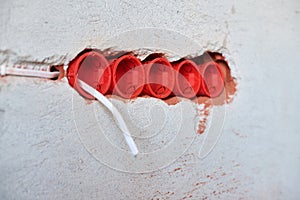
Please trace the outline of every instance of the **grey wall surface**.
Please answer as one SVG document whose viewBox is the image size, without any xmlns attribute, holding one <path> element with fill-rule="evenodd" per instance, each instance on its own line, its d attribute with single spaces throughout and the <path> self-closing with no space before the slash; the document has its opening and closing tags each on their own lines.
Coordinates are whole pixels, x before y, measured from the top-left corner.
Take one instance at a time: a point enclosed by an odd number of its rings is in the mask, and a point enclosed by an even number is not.
<svg viewBox="0 0 300 200">
<path fill-rule="evenodd" d="M 197 135 L 195 128 L 197 124 L 196 107 L 194 103 L 184 101 L 176 106 L 168 106 L 161 101 L 141 98 L 132 103 L 124 103 L 114 100 L 118 108 L 125 114 L 133 106 L 136 110 L 132 116 L 140 127 L 148 123 L 143 109 L 140 113 L 138 108 L 155 105 L 149 115 L 153 121 L 163 113 L 167 122 L 159 132 L 168 139 L 170 134 L 177 130 L 172 117 L 180 113 L 183 117 L 184 126 L 179 127 L 179 133 L 194 134 L 196 138 L 194 142 L 180 158 L 161 169 L 146 173 L 133 173 L 135 167 L 142 169 L 147 167 L 140 159 L 140 165 L 135 166 L 130 155 L 122 157 L 117 153 L 104 149 L 100 152 L 92 152 L 83 141 L 93 141 L 95 138 L 85 138 L 77 131 L 82 127 L 92 125 L 90 114 L 80 113 L 74 105 L 86 109 L 87 113 L 98 111 L 104 115 L 99 117 L 105 125 L 103 128 L 120 147 L 127 147 L 113 136 L 115 125 L 104 108 L 95 102 L 87 104 L 64 80 L 54 81 L 20 77 L 0 77 L 0 199 L 198 199 L 299 199 L 300 171 L 300 132 L 298 127 L 300 102 L 300 86 L 298 82 L 300 41 L 299 37 L 300 5 L 299 1 L 218 1 L 108 1 L 1 1 L 0 8 L 0 62 L 14 63 L 20 60 L 41 61 L 52 63 L 66 63 L 85 47 L 129 49 L 141 46 L 144 38 L 146 48 L 167 49 L 181 55 L 200 53 L 206 50 L 216 50 L 226 54 L 238 83 L 238 90 L 233 102 L 218 109 L 226 109 L 226 115 L 220 138 L 211 152 L 203 159 L 199 159 L 198 152 L 206 132 L 202 135 Z M 176 37 L 192 41 L 201 48 L 196 52 L 196 47 L 181 44 L 182 40 L 176 41 Z M 106 163 L 100 162 L 96 155 L 100 154 L 111 158 Z M 158 124 L 144 128 L 149 131 L 158 130 Z M 170 41 L 180 44 L 180 48 L 173 50 Z M 163 161 L 150 158 L 150 165 Z M 150 147 L 141 142 L 144 146 L 142 150 L 147 151 Z M 167 154 L 157 158 L 169 159 Z M 156 140 L 150 144 L 156 147 Z M 128 123 L 133 119 L 127 118 Z M 88 133 L 94 131 L 87 129 Z"/>
</svg>

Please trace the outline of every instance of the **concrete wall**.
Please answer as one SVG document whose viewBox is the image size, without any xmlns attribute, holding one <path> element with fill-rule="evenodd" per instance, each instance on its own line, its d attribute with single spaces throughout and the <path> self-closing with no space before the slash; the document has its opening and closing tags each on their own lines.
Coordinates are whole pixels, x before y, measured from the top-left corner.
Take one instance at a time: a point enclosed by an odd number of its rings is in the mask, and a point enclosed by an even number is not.
<svg viewBox="0 0 300 200">
<path fill-rule="evenodd" d="M 216 113 L 226 111 L 226 117 L 214 120 L 225 120 L 220 137 L 212 151 L 202 159 L 198 156 L 200 147 L 213 126 L 209 127 L 203 135 L 197 135 L 196 131 L 197 121 L 196 104 L 186 101 L 171 107 L 154 99 L 138 99 L 132 103 L 123 103 L 117 100 L 113 100 L 124 115 L 130 114 L 125 121 L 136 126 L 133 135 L 149 137 L 147 141 L 137 140 L 142 152 L 146 152 L 165 147 L 160 141 L 171 141 L 173 132 L 193 138 L 191 147 L 188 139 L 183 145 L 184 152 L 173 150 L 161 155 L 138 157 L 136 162 L 129 154 L 120 154 L 118 149 L 93 149 L 93 141 L 102 142 L 101 138 L 95 139 L 91 133 L 101 132 L 113 143 L 121 148 L 127 148 L 118 135 L 118 131 L 108 112 L 100 104 L 86 102 L 64 81 L 53 81 L 20 77 L 0 77 L 0 199 L 186 199 L 298 199 L 300 179 L 300 133 L 298 128 L 300 100 L 300 87 L 297 80 L 300 69 L 297 65 L 300 61 L 299 21 L 300 5 L 298 1 L 212 1 L 127 1 L 15 1 L 1 1 L 0 14 L 0 61 L 12 64 L 20 60 L 35 61 L 42 61 L 46 63 L 66 63 L 85 47 L 127 49 L 142 47 L 171 51 L 178 56 L 200 53 L 206 50 L 218 50 L 226 55 L 238 83 L 238 90 L 233 102 L 227 105 L 216 107 Z M 150 141 L 149 136 L 155 132 L 161 134 L 159 138 Z M 134 173 L 148 170 L 153 172 L 143 173 Z M 183 156 L 176 160 L 178 154 Z"/>
</svg>

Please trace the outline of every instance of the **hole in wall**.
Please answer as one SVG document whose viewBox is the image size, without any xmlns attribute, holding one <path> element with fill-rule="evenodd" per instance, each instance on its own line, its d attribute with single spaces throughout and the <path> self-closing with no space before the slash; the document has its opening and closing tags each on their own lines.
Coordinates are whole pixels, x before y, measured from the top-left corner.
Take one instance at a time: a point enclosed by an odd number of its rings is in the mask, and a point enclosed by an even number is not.
<svg viewBox="0 0 300 200">
<path fill-rule="evenodd" d="M 189 99 L 199 104 L 207 102 L 213 98 L 212 105 L 220 105 L 231 102 L 236 91 L 236 80 L 231 74 L 230 68 L 226 59 L 221 53 L 217 52 L 206 51 L 202 55 L 194 57 L 187 56 L 176 61 L 170 62 L 166 59 L 165 54 L 161 52 L 156 52 L 151 54 L 141 61 L 139 55 L 131 51 L 114 51 L 106 50 L 102 51 L 98 49 L 83 49 L 69 64 L 67 75 L 70 84 L 73 88 L 77 78 L 82 78 L 91 86 L 98 89 L 98 91 L 107 96 L 123 100 L 132 99 L 139 97 L 152 97 L 161 99 L 170 105 L 174 105 L 184 99 Z M 106 76 L 106 81 L 100 78 L 103 73 L 94 73 L 100 65 L 99 59 L 92 63 L 88 62 L 91 58 L 90 52 L 95 52 L 103 56 L 107 62 L 102 62 L 101 65 L 112 73 Z M 121 79 L 134 67 L 144 68 L 141 70 L 137 70 L 135 74 L 129 78 L 125 79 Z M 130 86 L 134 80 L 134 76 L 143 77 L 145 82 L 137 81 L 138 85 L 131 87 Z M 102 84 L 109 83 L 110 90 L 100 90 Z M 201 78 L 201 82 L 199 87 L 194 86 L 197 82 L 196 78 L 197 72 Z M 178 70 L 173 67 L 179 63 L 189 61 Z M 129 55 L 140 61 L 136 61 L 125 59 L 124 61 L 124 57 Z M 75 89 L 84 97 L 89 96 L 75 86 Z M 127 88 L 131 88 L 132 95 L 120 95 L 120 93 L 128 93 Z M 194 91 L 194 95 L 183 95 L 190 90 Z M 118 65 L 112 70 L 114 62 L 118 62 Z M 114 92 L 114 88 L 117 88 L 118 92 Z M 173 74 L 169 72 L 172 67 Z M 192 65 L 196 65 L 193 69 Z M 110 83 L 107 79 L 111 79 Z M 56 67 L 55 70 L 60 69 Z"/>
<path fill-rule="evenodd" d="M 110 98 L 116 98 L 122 101 L 127 102 L 136 98 L 149 98 L 151 97 L 160 99 L 169 105 L 175 105 L 183 100 L 189 100 L 199 105 L 203 103 L 204 107 L 198 108 L 198 113 L 201 118 L 199 119 L 197 131 L 200 135 L 205 132 L 207 124 L 207 118 L 210 114 L 212 106 L 221 105 L 232 102 L 236 92 L 237 81 L 231 74 L 231 70 L 225 56 L 218 52 L 205 51 L 202 55 L 193 57 L 187 56 L 171 62 L 166 58 L 166 54 L 162 52 L 154 52 L 143 59 L 139 59 L 140 55 L 132 51 L 117 51 L 93 49 L 85 49 L 76 56 L 69 64 L 67 71 L 67 77 L 71 86 L 75 88 L 79 94 L 88 99 L 93 98 L 76 86 L 76 78 L 81 78 L 80 73 L 80 65 L 85 59 L 89 60 L 89 56 L 94 52 L 103 56 L 102 60 L 105 58 L 107 62 L 102 62 L 103 71 L 111 71 L 105 75 L 106 81 L 101 78 L 101 73 L 95 76 L 91 73 L 99 68 L 98 62 L 84 65 L 86 67 L 84 79 L 93 87 L 103 94 Z M 105 91 L 101 90 L 106 83 L 110 89 Z M 126 60 L 128 56 L 132 59 Z M 123 78 L 127 76 L 130 78 Z"/>
</svg>

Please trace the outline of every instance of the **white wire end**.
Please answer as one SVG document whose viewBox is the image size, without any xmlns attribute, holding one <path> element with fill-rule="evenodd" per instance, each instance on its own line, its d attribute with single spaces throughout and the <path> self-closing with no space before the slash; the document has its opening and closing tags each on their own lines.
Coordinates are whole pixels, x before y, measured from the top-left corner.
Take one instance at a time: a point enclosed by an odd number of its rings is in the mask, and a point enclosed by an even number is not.
<svg viewBox="0 0 300 200">
<path fill-rule="evenodd" d="M 128 145 L 131 151 L 134 156 L 138 156 L 137 155 L 139 152 L 135 143 L 132 137 L 130 137 L 132 136 L 128 134 L 124 134 L 126 142 Z"/>
</svg>

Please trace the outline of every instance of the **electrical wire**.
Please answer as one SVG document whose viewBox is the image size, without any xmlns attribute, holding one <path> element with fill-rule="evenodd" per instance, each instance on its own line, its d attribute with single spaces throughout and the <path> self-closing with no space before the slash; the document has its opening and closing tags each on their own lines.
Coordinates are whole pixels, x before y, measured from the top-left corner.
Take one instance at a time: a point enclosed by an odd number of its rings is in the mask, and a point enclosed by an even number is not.
<svg viewBox="0 0 300 200">
<path fill-rule="evenodd" d="M 118 124 L 118 126 L 123 133 L 125 140 L 130 149 L 132 154 L 135 156 L 138 154 L 138 150 L 136 145 L 132 137 L 124 120 L 121 114 L 120 113 L 112 103 L 112 102 L 107 99 L 106 97 L 96 90 L 83 81 L 78 79 L 77 80 L 81 88 L 93 96 L 107 108 L 112 114 L 116 120 L 116 121 Z"/>
</svg>

